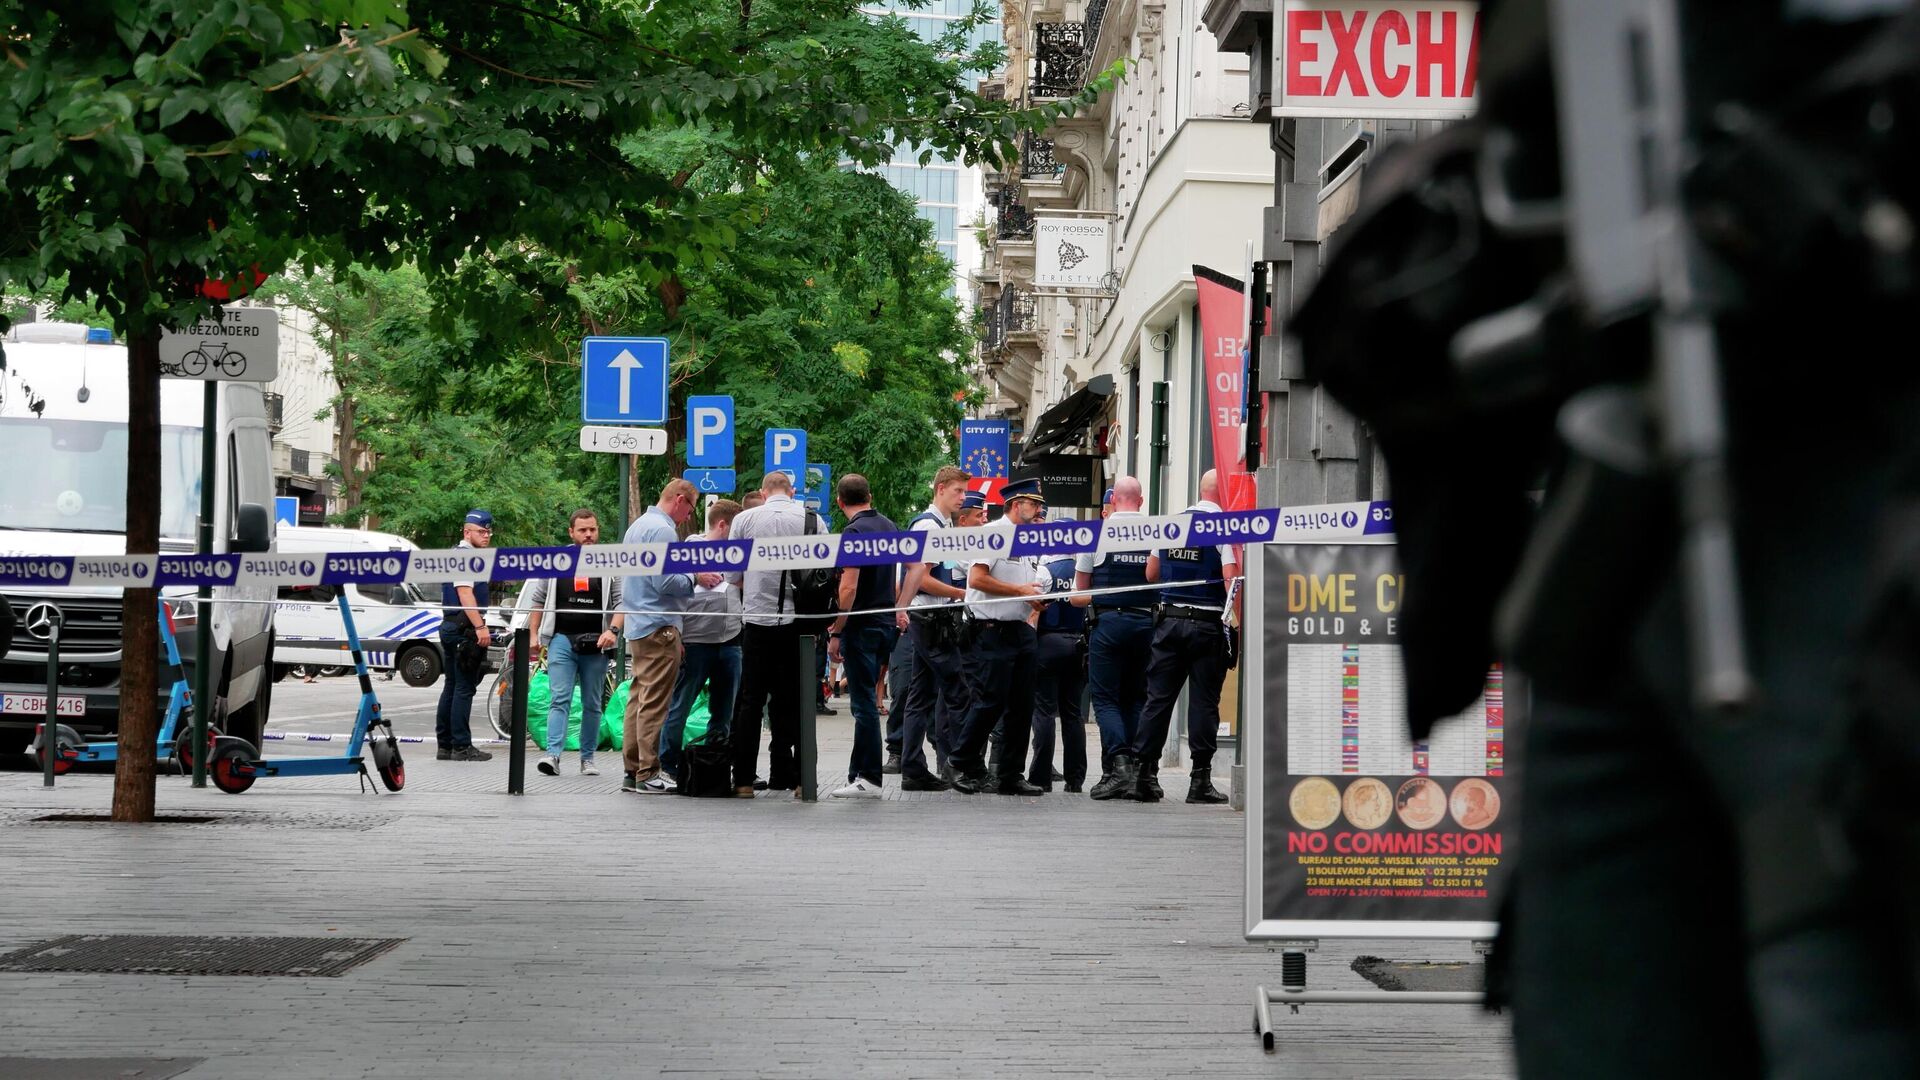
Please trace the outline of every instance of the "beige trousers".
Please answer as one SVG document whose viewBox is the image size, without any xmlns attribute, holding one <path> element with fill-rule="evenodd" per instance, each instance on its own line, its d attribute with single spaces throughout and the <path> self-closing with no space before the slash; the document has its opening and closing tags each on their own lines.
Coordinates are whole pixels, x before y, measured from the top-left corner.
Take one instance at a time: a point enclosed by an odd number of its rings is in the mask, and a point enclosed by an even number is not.
<svg viewBox="0 0 1920 1080">
<path fill-rule="evenodd" d="M 659 742 L 682 659 L 680 631 L 672 627 L 664 627 L 645 637 L 628 642 L 631 681 L 623 721 L 623 768 L 639 782 L 649 780 L 659 772 Z"/>
</svg>

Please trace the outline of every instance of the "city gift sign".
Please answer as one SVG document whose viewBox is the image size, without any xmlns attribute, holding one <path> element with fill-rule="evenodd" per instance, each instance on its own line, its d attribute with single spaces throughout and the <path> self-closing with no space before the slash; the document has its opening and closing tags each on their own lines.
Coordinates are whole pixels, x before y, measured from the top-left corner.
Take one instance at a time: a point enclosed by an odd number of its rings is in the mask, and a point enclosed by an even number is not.
<svg viewBox="0 0 1920 1080">
<path fill-rule="evenodd" d="M 1478 3 L 1459 0 L 1284 0 L 1275 29 L 1275 116 L 1447 119 L 1469 116 L 1476 106 L 1481 22 Z"/>
</svg>

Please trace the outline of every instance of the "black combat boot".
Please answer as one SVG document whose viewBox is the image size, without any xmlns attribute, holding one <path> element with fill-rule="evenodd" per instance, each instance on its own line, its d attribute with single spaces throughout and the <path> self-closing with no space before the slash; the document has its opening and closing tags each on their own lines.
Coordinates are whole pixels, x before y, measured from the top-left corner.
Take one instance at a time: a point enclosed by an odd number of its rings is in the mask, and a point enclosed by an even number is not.
<svg viewBox="0 0 1920 1080">
<path fill-rule="evenodd" d="M 1093 788 L 1089 797 L 1095 800 L 1132 799 L 1136 783 L 1136 764 L 1131 756 L 1125 753 L 1116 753 L 1108 764 L 1106 773 Z"/>
<path fill-rule="evenodd" d="M 1190 787 L 1186 799 L 1188 804 L 1217 804 L 1229 802 L 1228 797 L 1214 788 L 1211 782 L 1210 767 L 1196 767 L 1191 771 Z"/>
<path fill-rule="evenodd" d="M 1157 763 L 1149 763 L 1142 760 L 1137 770 L 1134 798 L 1142 802 L 1158 802 L 1164 798 L 1164 792 L 1157 778 Z"/>
</svg>

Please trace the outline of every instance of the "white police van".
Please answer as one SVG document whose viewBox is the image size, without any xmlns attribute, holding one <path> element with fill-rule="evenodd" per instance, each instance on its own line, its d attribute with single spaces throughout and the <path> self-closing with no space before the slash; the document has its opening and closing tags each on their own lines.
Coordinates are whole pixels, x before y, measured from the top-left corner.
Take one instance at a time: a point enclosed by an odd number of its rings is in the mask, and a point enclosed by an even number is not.
<svg viewBox="0 0 1920 1080">
<path fill-rule="evenodd" d="M 275 679 L 283 677 L 291 666 L 342 667 L 351 664 L 345 627 L 336 600 L 343 589 L 353 613 L 369 669 L 396 669 L 409 686 L 426 687 L 436 682 L 445 668 L 437 633 L 443 617 L 439 599 L 413 584 L 350 583 L 342 585 L 306 584 L 279 588 Z M 412 551 L 418 546 L 397 534 L 355 529 L 281 525 L 276 536 L 275 552 L 294 554 Z"/>
<path fill-rule="evenodd" d="M 80 324 L 24 323 L 7 332 L 0 380 L 0 555 L 110 556 L 125 554 L 128 389 L 126 348 Z M 60 695 L 85 697 L 85 715 L 64 718 L 85 737 L 109 736 L 119 729 L 123 599 L 119 588 L 43 590 L 11 586 L 1 591 L 21 627 L 0 665 L 0 692 L 44 693 L 48 644 L 43 604 L 57 604 L 64 614 L 58 687 Z M 255 383 L 218 382 L 213 544 L 218 552 L 267 551 L 272 533 L 271 441 L 264 398 Z M 270 710 L 273 627 L 272 590 L 262 585 L 214 589 L 212 652 L 215 722 L 258 746 Z M 201 498 L 203 382 L 161 381 L 160 548 L 164 554 L 196 550 Z M 197 630 L 192 588 L 163 590 L 174 616 L 182 653 L 191 667 Z M 36 717 L 0 716 L 0 752 L 19 752 L 30 740 Z"/>
</svg>

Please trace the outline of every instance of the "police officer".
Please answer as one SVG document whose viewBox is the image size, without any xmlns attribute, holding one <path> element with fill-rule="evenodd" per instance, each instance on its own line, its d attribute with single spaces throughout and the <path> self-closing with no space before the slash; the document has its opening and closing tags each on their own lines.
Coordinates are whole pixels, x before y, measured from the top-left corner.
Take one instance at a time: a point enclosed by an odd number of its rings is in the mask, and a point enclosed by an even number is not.
<svg viewBox="0 0 1920 1080">
<path fill-rule="evenodd" d="M 898 617 L 912 642 L 911 665 L 900 746 L 902 790 L 940 791 L 950 787 L 953 732 L 965 715 L 966 701 L 960 638 L 964 579 L 959 569 L 944 563 L 921 563 L 907 569 L 896 598 L 896 606 L 911 609 Z M 922 532 L 951 527 L 967 495 L 967 473 L 954 466 L 944 466 L 935 474 L 931 505 L 908 522 L 909 530 Z M 931 736 L 940 773 L 937 777 L 927 767 L 923 743 Z"/>
<path fill-rule="evenodd" d="M 1045 795 L 1046 789 L 1027 782 L 1022 773 L 1033 705 L 1036 646 L 1034 629 L 1028 622 L 1044 592 L 1032 563 L 1011 555 L 1012 533 L 1017 526 L 1030 523 L 1043 505 L 1038 478 L 1008 482 L 1001 492 L 1008 508 L 1005 519 L 981 528 L 1006 532 L 1006 542 L 999 553 L 987 552 L 973 562 L 968 572 L 966 598 L 968 613 L 974 621 L 971 645 L 965 655 L 966 678 L 973 698 L 962 735 L 950 761 L 958 774 L 953 789 L 968 794 L 991 790 L 1004 795 Z M 998 775 L 989 775 L 983 755 L 994 727 L 1004 722 L 1006 754 Z"/>
<path fill-rule="evenodd" d="M 1141 801 L 1159 801 L 1164 795 L 1157 778 L 1159 760 L 1179 694 L 1190 682 L 1188 734 L 1192 763 L 1188 803 L 1222 803 L 1229 800 L 1210 784 L 1211 761 L 1216 750 L 1220 695 L 1229 663 L 1229 639 L 1223 621 L 1231 580 L 1240 576 L 1238 559 L 1232 546 L 1179 548 L 1159 551 L 1147 560 L 1147 580 L 1167 583 L 1155 615 L 1150 660 L 1147 671 L 1147 693 L 1134 753 L 1139 767 L 1134 796 Z M 1201 500 L 1187 512 L 1219 512 L 1217 471 L 1208 470 L 1201 479 Z"/>
<path fill-rule="evenodd" d="M 477 580 L 443 584 L 443 621 L 438 634 L 446 661 L 442 692 L 438 701 L 436 718 L 437 754 L 438 760 L 489 761 L 493 755 L 472 745 L 470 718 L 472 704 L 492 639 L 483 618 L 490 601 L 489 581 Z M 474 508 L 465 516 L 459 549 L 486 548 L 490 543 L 493 519 L 488 510 Z"/>
<path fill-rule="evenodd" d="M 1077 557 L 1074 587 L 1079 591 L 1135 587 L 1133 591 L 1074 596 L 1073 606 L 1092 609 L 1088 639 L 1088 678 L 1091 684 L 1091 701 L 1101 741 L 1103 776 L 1090 793 L 1094 800 L 1132 799 L 1136 793 L 1139 764 L 1133 746 L 1139 735 L 1154 629 L 1152 614 L 1156 593 L 1138 588 L 1147 585 L 1148 552 L 1085 553 Z M 1142 488 L 1137 478 L 1122 476 L 1115 481 L 1104 511 L 1110 522 L 1142 517 Z"/>
<path fill-rule="evenodd" d="M 1028 774 L 1029 782 L 1044 789 L 1051 786 L 1056 717 L 1062 746 L 1064 787 L 1069 794 L 1082 792 L 1087 772 L 1086 748 L 1082 699 L 1087 680 L 1086 611 L 1070 603 L 1058 600 L 1047 604 L 1036 623 L 1037 647 L 1034 707 L 1032 717 L 1034 759 Z M 1067 591 L 1075 579 L 1075 558 L 1067 555 L 1045 564 L 1043 568 L 1051 580 L 1051 592 Z"/>
</svg>

